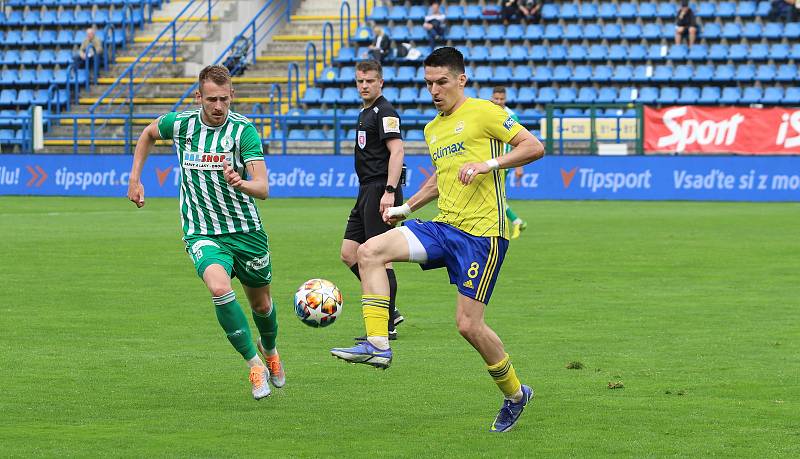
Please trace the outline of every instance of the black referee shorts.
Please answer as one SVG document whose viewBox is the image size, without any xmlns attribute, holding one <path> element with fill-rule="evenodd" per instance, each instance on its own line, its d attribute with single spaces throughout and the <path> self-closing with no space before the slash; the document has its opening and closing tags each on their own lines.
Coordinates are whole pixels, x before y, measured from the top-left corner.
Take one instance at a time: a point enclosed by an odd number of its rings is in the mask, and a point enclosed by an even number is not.
<svg viewBox="0 0 800 459">
<path fill-rule="evenodd" d="M 393 227 L 383 222 L 380 210 L 380 201 L 385 191 L 385 182 L 379 181 L 359 186 L 359 192 L 356 203 L 349 216 L 344 236 L 344 239 L 351 240 L 362 244 L 372 237 L 384 233 Z M 394 206 L 400 206 L 403 202 L 403 197 L 402 190 L 399 186 L 395 194 L 395 199 Z"/>
</svg>

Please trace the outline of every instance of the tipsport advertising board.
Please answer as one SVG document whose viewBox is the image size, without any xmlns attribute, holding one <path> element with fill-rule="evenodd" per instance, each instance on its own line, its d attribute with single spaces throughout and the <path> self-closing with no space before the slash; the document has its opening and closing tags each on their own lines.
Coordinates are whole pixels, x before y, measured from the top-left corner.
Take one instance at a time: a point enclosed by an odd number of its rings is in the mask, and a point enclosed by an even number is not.
<svg viewBox="0 0 800 459">
<path fill-rule="evenodd" d="M 581 156 L 548 156 L 538 162 L 526 166 L 522 176 L 518 178 L 512 170 L 508 175 L 508 198 L 513 199 L 584 200 L 700 200 L 723 201 L 800 201 L 800 156 L 639 156 L 617 157 Z M 42 155 L 0 155 L 0 195 L 32 195 L 125 197 L 132 157 L 128 156 Z M 316 155 L 266 156 L 271 197 L 356 197 L 358 186 L 352 156 Z M 142 179 L 147 197 L 178 197 L 181 172 L 174 155 L 150 156 L 146 162 Z M 410 197 L 434 171 L 429 156 L 407 156 L 405 162 L 408 167 L 405 195 Z"/>
</svg>

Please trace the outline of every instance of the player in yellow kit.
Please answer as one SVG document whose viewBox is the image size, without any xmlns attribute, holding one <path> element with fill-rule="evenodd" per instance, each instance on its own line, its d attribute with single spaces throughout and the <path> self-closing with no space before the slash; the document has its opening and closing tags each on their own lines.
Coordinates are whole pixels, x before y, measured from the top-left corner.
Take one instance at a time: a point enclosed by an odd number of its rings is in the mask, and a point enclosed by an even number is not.
<svg viewBox="0 0 800 459">
<path fill-rule="evenodd" d="M 484 321 L 484 309 L 488 303 L 508 246 L 509 230 L 506 224 L 504 175 L 500 169 L 522 166 L 544 156 L 541 142 L 492 102 L 465 97 L 464 90 L 467 81 L 462 53 L 450 46 L 436 50 L 424 60 L 425 80 L 439 114 L 425 127 L 425 136 L 436 171 L 404 205 L 387 209 L 383 219 L 389 223 L 396 223 L 436 198 L 440 212 L 432 221 L 413 221 L 367 240 L 358 250 L 358 263 L 362 278 L 362 308 L 368 340 L 353 347 L 331 349 L 332 355 L 350 362 L 388 368 L 393 358 L 387 334 L 389 284 L 384 267 L 386 262 L 407 261 L 419 263 L 423 269 L 447 268 L 451 282 L 458 288 L 456 318 L 459 332 L 479 353 L 487 364 L 488 372 L 505 396 L 503 404 L 490 429 L 496 433 L 511 429 L 534 394 L 531 388 L 521 384 L 499 337 Z M 504 143 L 514 146 L 510 153 L 504 154 Z"/>
</svg>

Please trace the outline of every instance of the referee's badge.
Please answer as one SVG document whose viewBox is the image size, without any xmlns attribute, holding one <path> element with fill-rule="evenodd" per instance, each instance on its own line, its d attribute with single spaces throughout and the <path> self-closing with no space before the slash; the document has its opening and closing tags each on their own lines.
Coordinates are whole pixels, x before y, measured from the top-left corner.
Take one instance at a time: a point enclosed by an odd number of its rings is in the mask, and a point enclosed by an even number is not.
<svg viewBox="0 0 800 459">
<path fill-rule="evenodd" d="M 357 133 L 357 140 L 359 148 L 364 149 L 366 145 L 366 131 L 359 130 Z"/>
<path fill-rule="evenodd" d="M 221 139 L 220 144 L 220 145 L 224 151 L 229 151 L 233 148 L 234 142 L 233 138 L 231 136 L 227 135 Z"/>
<path fill-rule="evenodd" d="M 463 120 L 461 120 L 456 124 L 454 132 L 456 133 L 454 134 L 459 134 L 464 130 L 465 124 Z"/>
</svg>

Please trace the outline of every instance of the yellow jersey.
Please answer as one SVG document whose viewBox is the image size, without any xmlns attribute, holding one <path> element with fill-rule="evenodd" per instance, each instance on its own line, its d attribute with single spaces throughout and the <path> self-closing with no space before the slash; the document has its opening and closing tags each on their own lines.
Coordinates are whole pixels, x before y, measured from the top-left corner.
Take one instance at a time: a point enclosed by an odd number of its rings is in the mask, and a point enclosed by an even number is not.
<svg viewBox="0 0 800 459">
<path fill-rule="evenodd" d="M 432 220 L 449 224 L 472 235 L 484 237 L 498 236 L 508 240 L 509 232 L 506 224 L 505 207 L 505 175 L 500 169 L 477 176 L 470 185 L 462 185 L 457 176 L 462 165 L 469 162 L 482 162 L 501 156 L 504 152 L 504 145 L 524 128 L 500 107 L 487 100 L 468 98 L 455 112 L 446 116 L 441 113 L 424 127 L 424 135 L 437 174 L 438 204 L 440 213 Z"/>
</svg>

